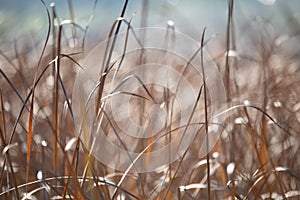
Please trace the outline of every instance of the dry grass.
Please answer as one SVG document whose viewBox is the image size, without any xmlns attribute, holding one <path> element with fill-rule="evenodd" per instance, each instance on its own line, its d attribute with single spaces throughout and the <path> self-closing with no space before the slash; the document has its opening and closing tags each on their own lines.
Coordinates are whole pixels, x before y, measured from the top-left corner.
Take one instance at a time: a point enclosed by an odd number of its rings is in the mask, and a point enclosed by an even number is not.
<svg viewBox="0 0 300 200">
<path fill-rule="evenodd" d="M 221 49 L 211 49 L 202 32 L 201 53 L 206 44 L 213 55 L 213 59 L 223 75 L 228 101 L 227 109 L 219 115 L 227 114 L 221 136 L 211 152 L 205 158 L 199 158 L 199 151 L 203 141 L 203 134 L 197 134 L 193 142 L 180 158 L 161 169 L 146 173 L 136 172 L 133 164 L 126 172 L 112 169 L 97 160 L 89 150 L 76 130 L 71 98 L 76 74 L 82 67 L 81 63 L 85 56 L 85 35 L 89 26 L 82 27 L 74 22 L 74 14 L 71 0 L 69 1 L 70 20 L 59 22 L 60 26 L 53 26 L 57 16 L 54 5 L 49 9 L 45 6 L 49 22 L 47 35 L 41 43 L 33 41 L 34 45 L 25 41 L 16 41 L 16 44 L 22 43 L 22 47 L 15 45 L 0 44 L 0 98 L 1 112 L 0 134 L 1 138 L 0 147 L 1 152 L 0 161 L 0 199 L 180 199 L 300 199 L 300 193 L 300 122 L 300 71 L 299 42 L 300 22 L 290 14 L 287 7 L 283 8 L 282 13 L 286 20 L 286 30 L 276 31 L 271 21 L 260 19 L 254 22 L 234 25 L 234 0 L 228 0 L 228 18 Z M 193 111 L 187 124 L 183 127 L 178 127 L 175 102 L 170 91 L 165 90 L 158 96 L 154 93 L 160 90 L 151 85 L 143 84 L 143 80 L 139 80 L 141 87 L 137 93 L 121 93 L 130 96 L 137 107 L 136 121 L 144 123 L 142 113 L 154 102 L 161 100 L 166 103 L 168 118 L 164 128 L 163 142 L 153 136 L 134 145 L 136 151 L 142 154 L 153 151 L 154 143 L 162 144 L 173 139 L 179 129 L 185 129 L 195 123 L 199 126 L 199 133 L 208 134 L 210 121 L 207 113 L 211 109 L 205 81 L 197 82 L 199 91 L 197 100 L 193 104 Z M 114 78 L 113 74 L 122 66 L 110 64 L 113 48 L 106 47 L 107 59 L 103 61 L 103 68 L 96 91 L 97 99 L 95 106 L 102 130 L 109 136 L 113 132 L 111 139 L 119 142 L 125 150 L 129 144 L 134 146 L 130 138 L 121 138 L 110 107 L 105 105 L 110 85 L 106 82 Z M 113 41 L 122 28 L 126 31 L 130 32 L 130 21 L 117 20 L 109 33 Z M 192 71 L 185 71 L 186 77 L 195 82 Z M 239 42 L 247 43 L 247 48 L 237 48 Z M 126 11 L 127 0 L 119 16 L 123 17 Z M 236 36 L 235 32 L 244 32 L 243 40 Z M 67 37 L 64 31 L 71 31 L 71 37 Z M 141 63 L 148 61 L 140 59 L 134 62 Z M 125 80 L 119 87 L 126 86 Z M 175 70 L 180 67 L 174 65 Z M 150 17 L 144 14 L 143 18 Z M 67 46 L 71 43 L 76 45 Z"/>
</svg>

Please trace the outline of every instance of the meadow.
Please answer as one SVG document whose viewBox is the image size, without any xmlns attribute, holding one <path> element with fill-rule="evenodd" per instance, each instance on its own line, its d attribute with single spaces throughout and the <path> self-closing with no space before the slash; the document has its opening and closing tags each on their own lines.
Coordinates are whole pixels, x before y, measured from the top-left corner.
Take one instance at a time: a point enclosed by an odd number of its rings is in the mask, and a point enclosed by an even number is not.
<svg viewBox="0 0 300 200">
<path fill-rule="evenodd" d="M 177 27 L 176 21 L 169 20 L 158 27 L 147 27 L 147 20 L 151 19 L 147 9 L 151 1 L 144 0 L 140 12 L 135 15 L 128 13 L 129 0 L 116 3 L 119 11 L 111 16 L 117 16 L 111 24 L 102 26 L 93 15 L 106 7 L 97 7 L 97 1 L 93 2 L 85 21 L 77 20 L 72 1 L 66 1 L 68 15 L 62 19 L 60 8 L 52 3 L 37 0 L 46 22 L 42 24 L 44 32 L 35 32 L 34 28 L 20 37 L 13 37 L 17 30 L 0 21 L 0 152 L 0 199 L 164 199 L 173 200 L 198 199 L 300 199 L 300 49 L 300 18 L 287 3 L 281 2 L 280 9 L 274 10 L 280 19 L 280 26 L 275 19 L 256 16 L 243 22 L 235 12 L 236 1 L 228 0 L 224 18 L 226 22 L 222 32 L 212 33 L 208 23 L 197 31 L 184 30 Z M 101 27 L 102 31 L 89 33 L 93 26 Z"/>
</svg>

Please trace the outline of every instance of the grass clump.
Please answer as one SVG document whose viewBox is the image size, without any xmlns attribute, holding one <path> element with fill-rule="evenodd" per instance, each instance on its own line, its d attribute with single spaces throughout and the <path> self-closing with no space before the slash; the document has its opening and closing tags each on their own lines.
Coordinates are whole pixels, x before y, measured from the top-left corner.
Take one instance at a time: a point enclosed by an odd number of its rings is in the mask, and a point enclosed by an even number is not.
<svg viewBox="0 0 300 200">
<path fill-rule="evenodd" d="M 257 18 L 253 21 L 235 25 L 234 0 L 228 0 L 227 24 L 221 37 L 206 39 L 204 36 L 206 28 L 202 33 L 198 53 L 203 57 L 203 50 L 207 49 L 222 75 L 227 97 L 226 108 L 217 114 L 226 116 L 225 121 L 217 125 L 222 128 L 221 134 L 213 148 L 205 157 L 199 157 L 199 152 L 203 144 L 205 134 L 210 134 L 213 123 L 210 119 L 209 113 L 213 108 L 205 78 L 194 76 L 195 72 L 188 67 L 182 71 L 182 66 L 190 66 L 189 60 L 180 64 L 172 62 L 174 55 L 163 51 L 158 54 L 143 57 L 143 53 L 152 51 L 142 48 L 130 63 L 144 64 L 166 55 L 172 57 L 163 59 L 162 64 L 168 64 L 197 87 L 197 98 L 192 104 L 192 113 L 188 118 L 188 122 L 181 127 L 179 122 L 178 105 L 175 98 L 176 92 L 149 84 L 140 76 L 125 77 L 114 89 L 109 82 L 116 80 L 129 70 L 125 56 L 130 34 L 134 33 L 131 19 L 126 19 L 125 15 L 129 1 L 125 1 L 120 14 L 109 32 L 109 45 L 102 50 L 107 56 L 98 65 L 103 67 L 100 71 L 94 96 L 90 97 L 98 124 L 89 128 L 101 129 L 108 138 L 121 146 L 137 152 L 141 157 L 155 150 L 157 144 L 164 145 L 180 135 L 180 129 L 185 133 L 192 125 L 197 125 L 195 137 L 187 150 L 175 161 L 149 172 L 142 172 L 135 170 L 139 160 L 132 159 L 130 165 L 123 171 L 114 169 L 99 161 L 89 147 L 91 140 L 83 141 L 87 128 L 76 124 L 76 115 L 72 95 L 76 74 L 85 67 L 83 61 L 88 52 L 87 40 L 94 40 L 87 37 L 89 25 L 83 26 L 77 23 L 71 0 L 67 4 L 71 16 L 66 20 L 60 20 L 55 4 L 47 5 L 42 1 L 48 22 L 45 39 L 40 41 L 28 36 L 25 40 L 17 41 L 12 45 L 0 39 L 0 104 L 1 108 L 0 139 L 0 149 L 2 153 L 0 157 L 0 199 L 209 199 L 298 199 L 300 195 L 300 158 L 298 154 L 300 147 L 299 131 L 300 127 L 300 71 L 299 48 L 296 44 L 299 40 L 299 20 L 290 13 L 288 7 L 282 8 L 282 14 L 286 24 L 286 29 L 277 31 L 271 20 Z M 153 136 L 135 143 L 129 136 L 120 135 L 121 130 L 108 101 L 118 95 L 127 95 L 133 103 L 134 117 L 136 123 L 142 125 L 151 120 L 164 116 L 167 120 L 157 125 L 162 127 L 163 133 L 160 138 Z M 125 32 L 124 53 L 116 62 L 114 56 L 116 37 L 121 31 Z M 139 89 L 133 92 L 126 91 L 126 84 L 133 80 L 138 83 Z M 145 111 L 154 103 L 161 106 L 153 111 L 153 116 L 144 116 Z M 145 25 L 147 18 L 147 5 L 151 2 L 145 0 L 141 19 Z M 169 22 L 167 38 L 171 38 L 175 25 Z M 143 37 L 137 36 L 138 44 L 142 47 L 148 41 L 143 41 Z M 97 4 L 96 0 L 94 7 L 87 24 L 91 21 Z M 209 44 L 221 40 L 218 48 Z M 105 151 L 100 144 L 96 150 Z M 166 112 L 158 113 L 163 106 Z M 145 159 L 146 164 L 152 161 Z M 6 30 L 1 30 L 2 36 Z"/>
</svg>

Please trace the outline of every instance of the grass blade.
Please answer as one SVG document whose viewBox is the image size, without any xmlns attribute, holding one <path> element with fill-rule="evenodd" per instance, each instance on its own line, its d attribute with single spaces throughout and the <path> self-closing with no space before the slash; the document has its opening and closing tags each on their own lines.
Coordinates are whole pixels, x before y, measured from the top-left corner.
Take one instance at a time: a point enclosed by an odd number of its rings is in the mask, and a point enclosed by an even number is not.
<svg viewBox="0 0 300 200">
<path fill-rule="evenodd" d="M 34 93 L 33 91 L 31 98 L 32 96 L 31 103 L 30 112 L 28 126 L 27 144 L 27 148 L 26 165 L 26 182 L 29 182 L 30 165 L 31 153 L 31 145 L 33 133 L 33 120 L 34 98 Z M 27 194 L 28 189 L 26 186 L 26 192 Z"/>
</svg>

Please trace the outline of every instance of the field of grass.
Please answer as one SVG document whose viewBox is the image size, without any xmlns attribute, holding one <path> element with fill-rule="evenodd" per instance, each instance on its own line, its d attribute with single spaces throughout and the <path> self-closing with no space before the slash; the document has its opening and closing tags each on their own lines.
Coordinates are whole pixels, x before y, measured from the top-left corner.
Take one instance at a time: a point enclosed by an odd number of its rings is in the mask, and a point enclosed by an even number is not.
<svg viewBox="0 0 300 200">
<path fill-rule="evenodd" d="M 144 32 L 133 28 L 134 20 L 148 21 L 147 6 L 151 1 L 144 0 L 141 14 L 132 18 L 126 18 L 128 0 L 119 2 L 120 13 L 113 13 L 119 17 L 101 37 L 104 42 L 97 46 L 89 36 L 89 30 L 93 20 L 93 8 L 85 24 L 76 21 L 71 0 L 68 0 L 69 18 L 62 20 L 54 4 L 50 5 L 40 1 L 48 22 L 42 26 L 46 31 L 42 40 L 34 36 L 42 34 L 33 32 L 13 41 L 8 39 L 15 32 L 8 26 L 1 26 L 0 41 L 0 199 L 166 199 L 170 200 L 197 199 L 300 199 L 300 45 L 300 21 L 291 8 L 283 3 L 279 13 L 283 25 L 279 28 L 272 20 L 257 16 L 250 21 L 241 22 L 235 14 L 235 0 L 228 0 L 226 20 L 226 25 L 221 33 L 210 35 L 208 23 L 198 35 L 198 42 L 186 36 L 188 32 L 179 33 L 172 21 L 166 22 L 167 26 L 160 29 L 146 28 Z M 152 155 L 172 142 L 179 147 L 175 150 L 170 148 L 170 154 Z M 216 79 L 212 79 L 208 66 L 217 68 Z M 118 150 L 112 150 L 104 138 L 118 146 Z M 161 44 L 161 48 L 150 48 L 155 42 Z M 148 39 L 147 34 L 158 36 L 153 40 Z M 154 63 L 156 67 L 149 69 L 144 67 Z M 177 152 L 186 141 L 189 145 Z M 135 66 L 143 66 L 143 70 L 135 70 Z M 149 137 L 139 137 L 141 132 Z M 140 49 L 132 48 L 135 43 Z M 188 93 L 188 87 L 195 93 Z M 119 152 L 124 149 L 125 156 Z"/>
</svg>

